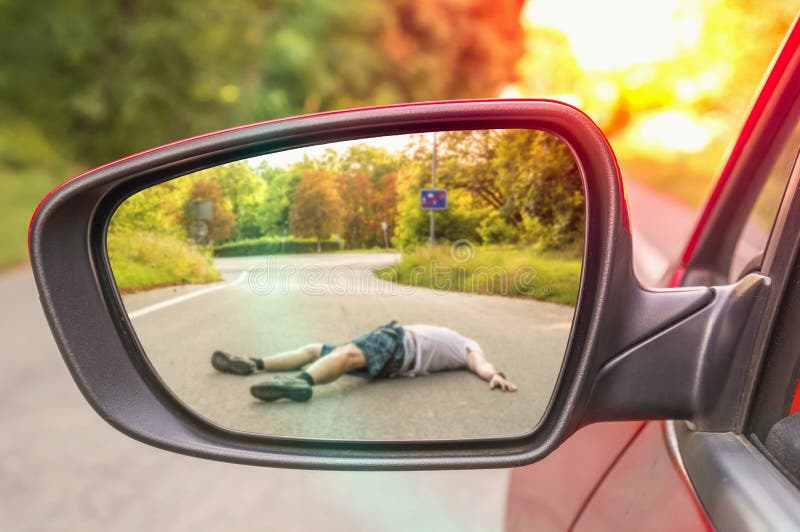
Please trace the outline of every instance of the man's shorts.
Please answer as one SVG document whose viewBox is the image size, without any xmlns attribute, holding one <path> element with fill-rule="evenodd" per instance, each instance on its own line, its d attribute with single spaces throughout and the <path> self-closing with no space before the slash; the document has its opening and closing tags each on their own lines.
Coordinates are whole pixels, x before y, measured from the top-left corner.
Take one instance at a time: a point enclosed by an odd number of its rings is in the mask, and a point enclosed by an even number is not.
<svg viewBox="0 0 800 532">
<path fill-rule="evenodd" d="M 350 342 L 358 347 L 364 354 L 366 361 L 366 367 L 349 371 L 348 373 L 370 379 L 378 377 L 389 377 L 400 371 L 404 360 L 405 352 L 403 344 L 403 338 L 404 332 L 402 327 L 397 325 L 397 321 L 393 321 L 357 337 Z M 321 351 L 321 356 L 325 356 L 339 346 L 334 344 L 324 344 Z"/>
</svg>

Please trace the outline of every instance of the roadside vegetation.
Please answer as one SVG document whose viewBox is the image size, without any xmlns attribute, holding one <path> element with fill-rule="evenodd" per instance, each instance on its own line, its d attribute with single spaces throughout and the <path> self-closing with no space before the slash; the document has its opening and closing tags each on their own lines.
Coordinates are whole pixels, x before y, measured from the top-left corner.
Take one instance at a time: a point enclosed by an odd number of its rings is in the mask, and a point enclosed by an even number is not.
<svg viewBox="0 0 800 532">
<path fill-rule="evenodd" d="M 72 165 L 55 149 L 41 132 L 29 122 L 4 115 L 0 132 L 0 269 L 24 261 L 27 256 L 27 234 L 28 224 L 35 208 L 43 197 L 58 183 L 77 173 L 77 169 Z"/>
<path fill-rule="evenodd" d="M 563 250 L 542 250 L 535 246 L 488 245 L 461 250 L 457 247 L 440 245 L 433 248 L 422 247 L 412 252 L 404 254 L 397 265 L 376 270 L 376 275 L 383 280 L 439 290 L 529 298 L 563 304 L 576 305 L 581 269 L 581 257 L 578 246 Z M 460 253 L 468 253 L 468 257 L 460 257 Z"/>
<path fill-rule="evenodd" d="M 23 261 L 27 256 L 27 231 L 29 220 L 35 208 L 41 199 L 55 184 L 48 174 L 29 169 L 19 171 L 0 167 L 0 270 Z"/>
<path fill-rule="evenodd" d="M 107 243 L 114 276 L 119 288 L 123 293 L 160 286 L 207 283 L 221 280 L 220 274 L 211 264 L 210 251 L 191 244 L 186 241 L 172 236 L 149 232 L 121 233 L 116 231 L 109 234 Z"/>
<path fill-rule="evenodd" d="M 411 135 L 393 152 L 365 141 L 327 149 L 312 156 L 306 153 L 292 161 L 273 165 L 269 156 L 221 165 L 151 187 L 125 200 L 113 217 L 108 236 L 110 260 L 121 287 L 129 290 L 170 283 L 205 283 L 219 278 L 210 262 L 210 249 L 215 257 L 227 257 L 372 249 L 392 246 L 404 253 L 403 261 L 417 265 L 424 256 L 415 251 L 430 242 L 429 213 L 419 207 L 419 193 L 429 184 L 433 154 L 432 135 Z M 437 140 L 437 182 L 449 192 L 448 208 L 436 213 L 436 242 L 445 246 L 457 241 L 482 248 L 479 262 L 469 266 L 478 269 L 487 260 L 513 277 L 524 263 L 548 275 L 548 286 L 515 285 L 503 293 L 563 302 L 571 302 L 572 295 L 562 284 L 568 276 L 568 250 L 579 262 L 584 230 L 584 200 L 580 175 L 567 144 L 549 133 L 529 130 L 476 130 L 438 133 Z M 570 280 L 577 290 L 578 273 Z M 397 282 L 419 282 L 401 277 Z M 488 293 L 497 293 L 491 288 L 481 288 Z M 425 276 L 421 282 L 437 281 Z"/>
<path fill-rule="evenodd" d="M 486 10 L 452 0 L 434 4 L 420 0 L 404 0 L 386 6 L 365 0 L 310 0 L 300 10 L 294 0 L 276 0 L 267 6 L 257 0 L 239 0 L 224 3 L 187 0 L 159 3 L 97 3 L 80 1 L 36 3 L 0 2 L 0 30 L 4 44 L 0 63 L 0 193 L 0 269 L 26 260 L 26 227 L 35 206 L 48 190 L 72 175 L 119 157 L 181 138 L 251 122 L 332 109 L 425 100 L 491 97 L 515 78 L 514 66 L 524 53 L 524 34 L 520 20 L 521 2 L 502 1 Z"/>
</svg>

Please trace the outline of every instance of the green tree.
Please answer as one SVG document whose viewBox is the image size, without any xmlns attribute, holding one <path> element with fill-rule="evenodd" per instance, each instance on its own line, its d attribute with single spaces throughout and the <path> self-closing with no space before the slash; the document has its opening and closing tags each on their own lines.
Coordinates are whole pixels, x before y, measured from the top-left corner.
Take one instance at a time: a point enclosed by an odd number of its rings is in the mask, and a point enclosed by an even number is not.
<svg viewBox="0 0 800 532">
<path fill-rule="evenodd" d="M 496 146 L 496 155 L 492 164 L 498 176 L 498 186 L 503 190 L 506 197 L 505 214 L 512 213 L 511 220 L 519 213 L 534 221 L 534 237 L 539 238 L 547 247 L 559 247 L 570 243 L 582 236 L 584 229 L 584 193 L 581 175 L 569 148 L 563 140 L 547 132 L 535 130 L 505 130 Z"/>
<path fill-rule="evenodd" d="M 136 232 L 152 232 L 186 239 L 186 233 L 182 224 L 184 205 L 189 196 L 189 183 L 185 180 L 179 179 L 159 184 L 141 191 L 125 200 L 119 207 L 112 217 L 109 231 L 114 232 L 132 234 Z"/>
<path fill-rule="evenodd" d="M 516 77 L 515 66 L 523 54 L 523 33 L 520 21 L 523 0 L 500 0 L 489 3 L 479 0 L 400 0 L 388 3 L 379 3 L 362 0 L 286 0 L 272 4 L 265 28 L 266 39 L 262 49 L 261 78 L 264 89 L 258 100 L 258 111 L 261 116 L 277 116 L 362 105 L 438 99 L 494 96 Z"/>
<path fill-rule="evenodd" d="M 35 123 L 53 143 L 82 164 L 94 164 L 171 140 L 251 119 L 246 101 L 255 86 L 245 83 L 256 72 L 263 17 L 252 0 L 204 3 L 201 7 L 194 1 L 120 0 L 108 2 L 44 0 L 40 2 L 0 2 L 0 34 L 4 35 L 0 64 L 0 115 L 22 116 Z"/>
<path fill-rule="evenodd" d="M 116 0 L 107 2 L 42 0 L 37 2 L 0 2 L 0 31 L 4 41 L 0 57 L 0 116 L 32 121 L 54 147 L 82 165 L 92 165 L 179 138 L 245 122 L 328 109 L 419 100 L 492 96 L 515 78 L 514 65 L 522 55 L 521 0 L 503 0 L 489 4 L 475 0 L 404 0 L 387 4 L 363 0 L 232 0 L 224 2 L 185 0 Z"/>
<path fill-rule="evenodd" d="M 263 179 L 259 176 L 247 162 L 240 161 L 210 168 L 192 175 L 195 180 L 208 180 L 217 184 L 221 194 L 227 203 L 227 208 L 234 214 L 236 225 L 230 236 L 231 239 L 250 238 L 264 235 L 260 222 L 260 213 L 263 204 L 267 186 Z"/>
<path fill-rule="evenodd" d="M 417 144 L 408 151 L 400 162 L 396 186 L 398 198 L 396 227 L 392 244 L 401 249 L 411 249 L 430 239 L 429 212 L 419 208 L 419 190 L 430 186 L 432 151 L 427 138 L 419 138 Z M 478 224 L 487 211 L 479 197 L 467 190 L 456 188 L 448 191 L 448 209 L 436 212 L 436 240 L 451 241 L 465 239 L 475 242 L 480 242 L 480 237 L 477 231 Z M 442 182 L 441 186 L 447 186 L 446 182 Z"/>
</svg>

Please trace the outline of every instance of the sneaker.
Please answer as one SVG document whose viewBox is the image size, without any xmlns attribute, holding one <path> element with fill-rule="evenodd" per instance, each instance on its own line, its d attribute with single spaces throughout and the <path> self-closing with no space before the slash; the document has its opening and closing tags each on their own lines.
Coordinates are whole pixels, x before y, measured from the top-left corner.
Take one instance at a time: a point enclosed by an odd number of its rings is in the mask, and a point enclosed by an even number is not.
<svg viewBox="0 0 800 532">
<path fill-rule="evenodd" d="M 215 351 L 212 355 L 211 360 L 211 364 L 217 371 L 239 375 L 248 375 L 253 373 L 256 369 L 256 365 L 254 361 L 248 358 L 230 354 L 220 351 Z"/>
<path fill-rule="evenodd" d="M 253 396 L 264 401 L 274 401 L 282 398 L 286 398 L 300 402 L 308 401 L 312 395 L 312 386 L 305 381 L 296 377 L 277 377 L 267 381 L 251 386 L 250 391 Z"/>
</svg>

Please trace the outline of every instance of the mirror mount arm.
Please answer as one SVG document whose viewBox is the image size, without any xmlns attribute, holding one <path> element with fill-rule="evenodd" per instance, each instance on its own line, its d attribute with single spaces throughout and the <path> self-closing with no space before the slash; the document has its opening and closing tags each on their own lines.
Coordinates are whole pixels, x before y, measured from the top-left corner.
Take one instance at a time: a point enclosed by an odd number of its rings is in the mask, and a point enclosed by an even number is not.
<svg viewBox="0 0 800 532">
<path fill-rule="evenodd" d="M 691 291 L 708 290 L 711 296 L 706 304 L 655 333 L 625 348 L 607 360 L 600 368 L 589 396 L 581 426 L 594 422 L 651 419 L 681 419 L 691 421 L 698 431 L 729 431 L 734 427 L 738 408 L 747 379 L 750 356 L 755 342 L 759 321 L 750 318 L 763 312 L 770 283 L 768 278 L 758 274 L 749 274 L 735 284 Z M 687 289 L 675 289 L 652 292 L 647 296 L 656 303 Z M 634 314 L 630 319 L 639 320 Z"/>
</svg>

